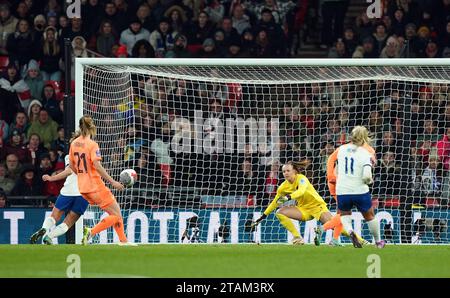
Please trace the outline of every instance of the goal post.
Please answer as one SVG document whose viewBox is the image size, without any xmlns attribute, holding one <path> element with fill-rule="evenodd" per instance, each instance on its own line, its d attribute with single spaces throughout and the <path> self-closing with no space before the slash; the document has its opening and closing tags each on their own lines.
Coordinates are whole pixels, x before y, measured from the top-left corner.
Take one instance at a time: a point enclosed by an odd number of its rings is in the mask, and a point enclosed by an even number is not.
<svg viewBox="0 0 450 298">
<path fill-rule="evenodd" d="M 283 180 L 280 166 L 290 160 L 308 160 L 309 166 L 304 173 L 334 213 L 337 207 L 328 190 L 325 173 L 327 156 L 338 146 L 348 141 L 349 132 L 356 125 L 366 125 L 373 137 L 377 160 L 374 170 L 374 183 L 371 187 L 373 205 L 381 222 L 382 237 L 393 243 L 448 244 L 450 181 L 450 59 L 168 59 L 76 58 L 75 63 L 75 121 L 85 114 L 91 114 L 98 128 L 97 140 L 102 153 L 104 166 L 115 179 L 124 168 L 135 168 L 139 181 L 131 188 L 114 193 L 123 211 L 125 230 L 130 241 L 141 243 L 287 243 L 293 238 L 272 214 L 253 232 L 248 223 L 259 217 L 274 196 L 277 187 Z M 308 243 L 312 243 L 316 221 L 294 222 Z M 352 214 L 354 229 L 370 241 L 370 233 L 359 212 Z M 105 215 L 99 209 L 90 207 L 84 217 L 85 224 L 92 225 Z M 107 243 L 117 241 L 117 236 L 110 229 L 95 237 L 94 242 Z M 332 236 L 329 231 L 321 241 L 328 243 Z M 79 223 L 77 230 L 77 243 L 81 230 Z"/>
</svg>

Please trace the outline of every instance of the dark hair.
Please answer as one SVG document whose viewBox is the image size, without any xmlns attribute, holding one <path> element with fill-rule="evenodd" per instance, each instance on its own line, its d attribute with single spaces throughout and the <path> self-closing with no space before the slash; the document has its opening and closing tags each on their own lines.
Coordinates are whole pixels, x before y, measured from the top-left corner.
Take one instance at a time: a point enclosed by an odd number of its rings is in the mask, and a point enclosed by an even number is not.
<svg viewBox="0 0 450 298">
<path fill-rule="evenodd" d="M 310 163 L 310 161 L 305 159 L 306 160 L 298 161 L 289 161 L 284 165 L 291 165 L 295 171 L 296 170 L 299 173 L 304 171 L 309 167 Z"/>
</svg>

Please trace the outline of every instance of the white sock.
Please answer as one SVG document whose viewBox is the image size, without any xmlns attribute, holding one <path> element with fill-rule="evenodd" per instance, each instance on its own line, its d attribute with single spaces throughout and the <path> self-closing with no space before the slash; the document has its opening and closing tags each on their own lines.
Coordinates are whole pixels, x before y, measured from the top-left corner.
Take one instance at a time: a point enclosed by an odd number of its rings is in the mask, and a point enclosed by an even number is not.
<svg viewBox="0 0 450 298">
<path fill-rule="evenodd" d="M 47 217 L 44 221 L 42 227 L 43 228 L 48 232 L 50 228 L 52 228 L 56 223 L 55 219 L 54 218 L 50 216 L 51 217 Z"/>
<path fill-rule="evenodd" d="M 352 222 L 351 215 L 341 215 L 341 221 L 345 230 L 350 234 L 353 230 L 352 226 Z"/>
<path fill-rule="evenodd" d="M 49 233 L 48 232 L 48 236 L 52 239 L 60 236 L 66 233 L 69 228 L 68 228 L 67 224 L 66 224 L 63 222 L 54 229 Z"/>
<path fill-rule="evenodd" d="M 369 230 L 374 237 L 376 242 L 379 242 L 381 238 L 380 235 L 380 231 L 379 220 L 375 218 L 372 220 L 367 222 L 369 229 Z"/>
</svg>

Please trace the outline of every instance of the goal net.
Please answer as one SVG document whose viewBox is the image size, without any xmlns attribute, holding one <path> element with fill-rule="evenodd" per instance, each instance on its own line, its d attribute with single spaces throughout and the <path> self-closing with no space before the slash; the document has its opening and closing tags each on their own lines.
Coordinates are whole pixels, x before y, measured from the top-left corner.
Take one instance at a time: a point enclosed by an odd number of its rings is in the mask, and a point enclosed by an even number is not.
<svg viewBox="0 0 450 298">
<path fill-rule="evenodd" d="M 449 243 L 450 147 L 450 64 L 448 60 L 393 59 L 389 60 L 269 60 L 109 59 L 77 59 L 76 120 L 83 114 L 92 115 L 98 128 L 97 140 L 101 149 L 104 167 L 116 180 L 123 169 L 130 168 L 137 170 L 138 180 L 132 188 L 114 193 L 123 211 L 125 230 L 130 241 L 138 243 L 288 243 L 293 236 L 283 228 L 273 213 L 254 231 L 250 228 L 251 221 L 259 217 L 275 195 L 277 186 L 283 181 L 281 166 L 289 160 L 307 160 L 309 164 L 305 174 L 332 211 L 336 211 L 336 204 L 330 195 L 326 179 L 326 160 L 335 148 L 349 141 L 349 133 L 355 125 L 365 125 L 372 134 L 377 157 L 371 189 L 373 205 L 380 220 L 382 238 L 392 243 Z M 312 243 L 317 222 L 312 220 L 305 222 L 293 221 L 307 243 Z M 355 230 L 370 242 L 371 236 L 361 214 L 354 209 L 352 217 Z M 91 226 L 105 215 L 99 210 L 91 207 L 84 216 L 84 223 Z M 111 228 L 95 238 L 94 242 L 105 243 L 118 241 Z M 323 236 L 322 243 L 330 242 L 332 235 L 330 230 Z"/>
</svg>

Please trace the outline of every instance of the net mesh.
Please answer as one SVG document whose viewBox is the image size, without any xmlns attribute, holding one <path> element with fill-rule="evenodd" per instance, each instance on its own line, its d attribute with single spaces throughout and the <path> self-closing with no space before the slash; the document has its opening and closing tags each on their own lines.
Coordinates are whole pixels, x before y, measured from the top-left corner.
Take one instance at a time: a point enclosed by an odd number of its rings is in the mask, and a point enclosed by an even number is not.
<svg viewBox="0 0 450 298">
<path fill-rule="evenodd" d="M 333 211 L 337 208 L 326 185 L 326 160 L 336 147 L 347 142 L 352 128 L 356 125 L 365 125 L 372 134 L 377 157 L 372 188 L 373 204 L 381 221 L 382 237 L 394 243 L 448 243 L 450 140 L 450 102 L 448 98 L 450 79 L 450 67 L 436 66 L 309 67 L 305 66 L 266 67 L 260 66 L 153 66 L 85 65 L 83 71 L 83 113 L 93 115 L 98 129 L 97 139 L 102 152 L 104 167 L 116 180 L 123 169 L 135 168 L 139 179 L 133 187 L 115 194 L 123 211 L 126 230 L 130 241 L 146 243 L 213 242 L 239 243 L 256 241 L 278 243 L 289 242 L 291 236 L 272 214 L 255 232 L 249 228 L 250 221 L 259 216 L 275 195 L 277 186 L 283 181 L 281 165 L 290 160 L 309 160 L 309 166 L 305 174 Z M 316 221 L 295 223 L 307 242 L 311 242 Z M 355 230 L 370 240 L 367 225 L 363 224 L 361 213 L 353 212 Z M 92 207 L 85 215 L 85 224 L 92 225 L 104 214 Z M 110 229 L 93 240 L 102 244 L 118 240 Z M 324 236 L 324 241 L 331 240 L 331 231 Z"/>
</svg>

